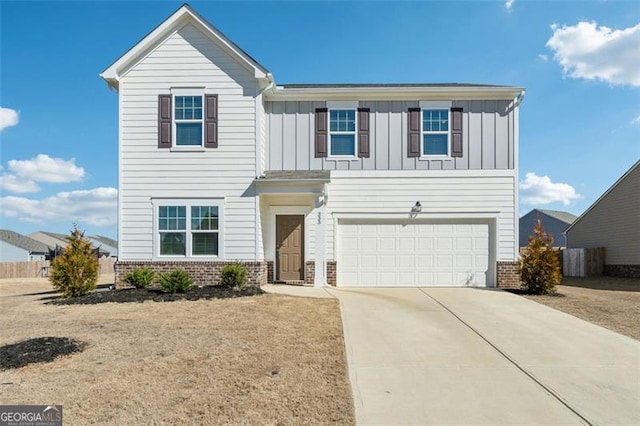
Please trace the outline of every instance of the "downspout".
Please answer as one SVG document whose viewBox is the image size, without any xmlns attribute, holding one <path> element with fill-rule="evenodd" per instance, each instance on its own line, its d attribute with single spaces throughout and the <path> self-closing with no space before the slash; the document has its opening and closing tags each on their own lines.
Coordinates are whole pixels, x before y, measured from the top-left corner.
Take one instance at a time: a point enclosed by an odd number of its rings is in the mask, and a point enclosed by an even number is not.
<svg viewBox="0 0 640 426">
<path fill-rule="evenodd" d="M 514 100 L 514 108 L 519 106 L 522 102 L 524 99 L 526 93 L 527 92 L 523 89 L 516 97 Z"/>
</svg>

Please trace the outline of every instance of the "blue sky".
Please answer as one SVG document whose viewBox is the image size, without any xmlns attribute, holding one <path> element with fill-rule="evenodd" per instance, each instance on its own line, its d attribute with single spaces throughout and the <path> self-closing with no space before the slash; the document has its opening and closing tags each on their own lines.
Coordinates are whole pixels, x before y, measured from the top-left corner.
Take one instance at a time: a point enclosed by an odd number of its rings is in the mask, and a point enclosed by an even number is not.
<svg viewBox="0 0 640 426">
<path fill-rule="evenodd" d="M 566 210 L 579 215 L 640 157 L 640 7 L 637 2 L 531 2 L 511 0 L 486 2 L 191 2 L 195 9 L 274 74 L 277 83 L 469 82 L 523 86 L 528 90 L 520 114 L 520 215 L 534 208 Z M 116 237 L 117 153 L 117 97 L 97 75 L 181 5 L 175 2 L 1 2 L 0 7 L 0 147 L 1 227 L 27 234 L 41 229 L 66 233 L 75 221 L 89 233 Z"/>
</svg>

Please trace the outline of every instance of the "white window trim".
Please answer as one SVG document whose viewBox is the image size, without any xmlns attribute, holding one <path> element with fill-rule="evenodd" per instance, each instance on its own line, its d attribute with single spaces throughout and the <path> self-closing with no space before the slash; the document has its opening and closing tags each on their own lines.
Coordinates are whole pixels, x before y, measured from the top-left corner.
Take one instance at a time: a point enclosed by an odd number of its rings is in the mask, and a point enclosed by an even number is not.
<svg viewBox="0 0 640 426">
<path fill-rule="evenodd" d="M 425 159 L 438 159 L 449 158 L 451 155 L 451 113 L 452 101 L 420 101 L 419 105 L 421 109 L 420 114 L 420 158 Z M 429 131 L 428 134 L 447 134 L 447 154 L 424 154 L 424 139 L 425 131 L 423 125 L 423 114 L 425 110 L 442 110 L 446 109 L 448 113 L 448 132 L 437 132 Z"/>
<path fill-rule="evenodd" d="M 205 133 L 204 123 L 205 119 L 205 87 L 200 88 L 171 88 L 170 93 L 171 91 L 172 125 L 172 146 L 171 151 L 205 151 L 204 145 Z M 198 120 L 179 120 L 180 123 L 200 123 L 202 128 L 200 145 L 177 145 L 177 128 L 176 124 L 177 120 L 175 116 L 175 100 L 176 96 L 200 96 L 202 99 L 202 119 Z"/>
<path fill-rule="evenodd" d="M 358 130 L 358 113 L 359 101 L 328 101 L 326 104 L 328 112 L 327 114 L 328 144 L 328 148 L 327 159 L 342 159 L 357 160 L 358 158 L 357 146 Z M 354 132 L 331 132 L 331 110 L 354 110 L 355 124 L 355 128 Z M 339 135 L 344 134 L 349 135 L 354 134 L 354 155 L 332 155 L 331 151 L 332 143 L 332 133 Z"/>
<path fill-rule="evenodd" d="M 214 199 L 192 199 L 170 198 L 151 198 L 153 213 L 153 260 L 220 260 L 224 259 L 224 199 L 220 198 Z M 186 256 L 174 256 L 160 255 L 160 232 L 158 224 L 160 206 L 184 206 L 186 209 L 186 243 Z M 218 256 L 200 255 L 191 255 L 192 250 L 191 221 L 191 206 L 214 206 L 218 207 Z"/>
</svg>

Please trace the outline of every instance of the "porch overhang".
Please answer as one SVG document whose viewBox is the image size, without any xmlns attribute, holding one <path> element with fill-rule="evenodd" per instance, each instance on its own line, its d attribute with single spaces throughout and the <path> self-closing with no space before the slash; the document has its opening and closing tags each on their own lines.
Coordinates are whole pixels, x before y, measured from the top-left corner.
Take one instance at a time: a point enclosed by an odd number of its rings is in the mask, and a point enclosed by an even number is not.
<svg viewBox="0 0 640 426">
<path fill-rule="evenodd" d="M 325 185 L 330 182 L 330 171 L 318 170 L 313 171 L 268 171 L 254 180 L 258 194 L 302 194 L 325 195 Z"/>
</svg>

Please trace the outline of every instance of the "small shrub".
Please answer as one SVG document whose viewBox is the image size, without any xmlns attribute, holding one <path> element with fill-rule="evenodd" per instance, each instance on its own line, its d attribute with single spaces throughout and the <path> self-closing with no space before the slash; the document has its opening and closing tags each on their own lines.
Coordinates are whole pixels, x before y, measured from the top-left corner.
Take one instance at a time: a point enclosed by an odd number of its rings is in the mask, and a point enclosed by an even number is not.
<svg viewBox="0 0 640 426">
<path fill-rule="evenodd" d="M 534 235 L 529 237 L 529 241 L 527 249 L 520 260 L 519 269 L 520 276 L 527 290 L 535 294 L 547 294 L 555 292 L 556 286 L 560 284 L 562 278 L 559 261 L 557 253 L 552 250 L 553 236 L 546 233 L 540 219 L 538 219 L 533 229 Z"/>
<path fill-rule="evenodd" d="M 180 269 L 176 269 L 168 273 L 159 274 L 158 278 L 160 285 L 161 289 L 165 292 L 172 293 L 183 293 L 187 291 L 192 287 L 193 283 L 192 279 L 186 271 Z"/>
<path fill-rule="evenodd" d="M 128 284 L 132 285 L 137 288 L 146 288 L 150 286 L 153 282 L 155 276 L 155 272 L 148 267 L 144 267 L 142 268 L 137 268 L 133 271 L 126 274 L 124 278 L 124 282 Z"/>
<path fill-rule="evenodd" d="M 224 266 L 221 271 L 221 285 L 225 287 L 242 288 L 246 285 L 248 272 L 245 266 L 239 263 L 235 263 Z"/>
<path fill-rule="evenodd" d="M 70 235 L 66 237 L 68 244 L 61 254 L 52 261 L 49 279 L 53 286 L 67 298 L 83 296 L 89 293 L 96 288 L 98 276 L 98 270 L 99 264 L 90 242 L 78 228 L 75 224 Z"/>
</svg>

